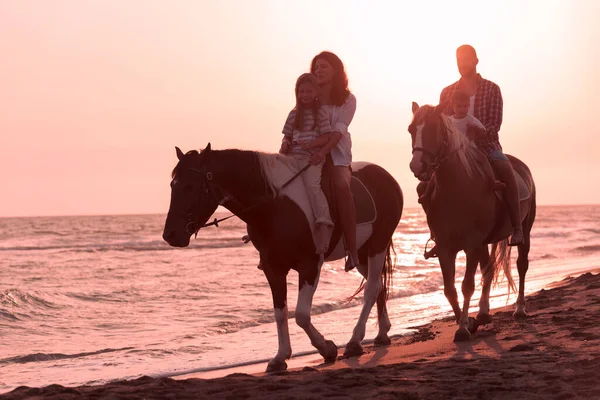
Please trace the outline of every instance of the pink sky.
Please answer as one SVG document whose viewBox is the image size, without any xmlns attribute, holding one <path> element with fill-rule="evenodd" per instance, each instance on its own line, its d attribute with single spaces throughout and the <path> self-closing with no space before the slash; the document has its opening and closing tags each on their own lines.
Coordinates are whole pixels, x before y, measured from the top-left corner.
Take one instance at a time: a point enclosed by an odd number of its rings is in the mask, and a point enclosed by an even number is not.
<svg viewBox="0 0 600 400">
<path fill-rule="evenodd" d="M 440 90 L 458 78 L 454 57 L 456 46 L 470 42 L 479 52 L 481 74 L 499 84 L 504 96 L 504 123 L 499 136 L 506 152 L 522 158 L 532 170 L 537 183 L 539 204 L 600 203 L 600 132 L 595 118 L 600 109 L 600 29 L 596 19 L 600 12 L 600 2 L 590 1 L 421 2 L 305 1 L 151 1 L 59 0 L 50 2 L 0 1 L 0 176 L 3 189 L 0 196 L 0 216 L 70 215 L 128 213 L 166 213 L 168 208 L 170 172 L 176 161 L 174 145 L 186 150 L 203 147 L 210 141 L 215 149 L 232 148 L 277 151 L 282 125 L 294 103 L 293 90 L 296 77 L 307 70 L 312 56 L 325 49 L 336 52 L 346 64 L 351 87 L 359 102 L 352 128 L 354 159 L 379 163 L 394 175 L 404 191 L 407 206 L 416 206 L 416 181 L 409 170 L 410 142 L 406 128 L 411 119 L 410 102 L 437 103 Z"/>
</svg>

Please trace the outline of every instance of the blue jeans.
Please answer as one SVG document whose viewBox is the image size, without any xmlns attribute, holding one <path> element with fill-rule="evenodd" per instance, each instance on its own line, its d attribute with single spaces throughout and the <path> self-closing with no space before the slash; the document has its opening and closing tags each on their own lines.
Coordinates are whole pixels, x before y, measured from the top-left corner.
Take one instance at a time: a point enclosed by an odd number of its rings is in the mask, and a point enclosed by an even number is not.
<svg viewBox="0 0 600 400">
<path fill-rule="evenodd" d="M 487 157 L 493 160 L 504 161 L 509 161 L 509 160 L 504 153 L 500 150 L 495 150 L 487 154 Z"/>
</svg>

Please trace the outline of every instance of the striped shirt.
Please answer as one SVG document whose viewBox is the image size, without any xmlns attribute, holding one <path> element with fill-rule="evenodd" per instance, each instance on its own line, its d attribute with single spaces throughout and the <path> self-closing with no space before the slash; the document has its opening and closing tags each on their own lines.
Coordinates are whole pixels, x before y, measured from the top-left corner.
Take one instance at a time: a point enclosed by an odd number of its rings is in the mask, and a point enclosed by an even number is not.
<svg viewBox="0 0 600 400">
<path fill-rule="evenodd" d="M 497 150 L 503 151 L 499 141 L 499 131 L 502 123 L 503 113 L 503 102 L 500 88 L 493 82 L 483 78 L 478 73 L 477 86 L 474 105 L 474 117 L 478 119 L 484 126 L 488 134 L 487 137 L 475 140 L 476 146 L 487 154 Z M 451 99 L 455 90 L 460 89 L 462 80 L 460 80 L 442 90 L 440 97 L 440 104 Z M 449 115 L 453 114 L 452 106 L 450 101 L 448 107 L 445 113 Z"/>
<path fill-rule="evenodd" d="M 309 142 L 317 138 L 321 135 L 332 131 L 328 112 L 324 107 L 320 107 L 318 111 L 316 128 L 315 125 L 315 119 L 313 111 L 309 109 L 304 110 L 304 121 L 303 128 L 299 130 L 294 127 L 294 123 L 296 115 L 296 109 L 294 109 L 289 113 L 282 132 L 285 136 L 285 138 L 291 142 L 290 153 L 308 155 L 312 154 L 309 150 L 303 149 L 299 144 L 303 142 Z"/>
</svg>

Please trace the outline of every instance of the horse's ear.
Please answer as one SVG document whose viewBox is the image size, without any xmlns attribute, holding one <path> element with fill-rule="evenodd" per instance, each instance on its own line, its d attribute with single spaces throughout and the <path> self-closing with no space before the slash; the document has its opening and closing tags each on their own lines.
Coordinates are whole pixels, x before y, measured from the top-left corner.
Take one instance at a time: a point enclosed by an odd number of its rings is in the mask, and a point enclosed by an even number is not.
<svg viewBox="0 0 600 400">
<path fill-rule="evenodd" d="M 204 152 L 210 152 L 211 150 L 211 143 L 209 142 L 203 151 Z"/>
<path fill-rule="evenodd" d="M 414 115 L 419 108 L 419 105 L 415 102 L 413 100 L 412 105 L 412 111 Z"/>
<path fill-rule="evenodd" d="M 183 152 L 177 147 L 175 147 L 178 160 L 182 160 L 182 159 L 184 156 Z"/>
</svg>

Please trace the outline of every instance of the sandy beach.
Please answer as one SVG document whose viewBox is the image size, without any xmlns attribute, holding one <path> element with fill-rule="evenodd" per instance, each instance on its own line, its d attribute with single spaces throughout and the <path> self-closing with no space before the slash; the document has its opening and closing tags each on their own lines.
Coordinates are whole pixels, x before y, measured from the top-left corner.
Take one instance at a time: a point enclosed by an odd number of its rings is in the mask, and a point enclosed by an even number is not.
<svg viewBox="0 0 600 400">
<path fill-rule="evenodd" d="M 333 364 L 325 365 L 314 359 L 303 366 L 275 375 L 236 373 L 213 379 L 184 376 L 177 379 L 145 377 L 98 386 L 66 387 L 55 385 L 39 388 L 20 387 L 0 397 L 4 399 L 78 399 L 82 398 L 139 399 L 259 398 L 282 399 L 343 398 L 420 399 L 474 398 L 481 399 L 543 399 L 600 398 L 599 369 L 600 365 L 600 276 L 597 270 L 574 278 L 568 278 L 528 297 L 529 319 L 516 323 L 512 317 L 512 306 L 494 310 L 492 323 L 481 328 L 469 343 L 453 343 L 455 324 L 450 319 L 438 320 L 420 327 L 415 335 L 394 340 L 390 346 L 381 348 L 365 347 L 366 353 L 358 358 L 345 359 L 341 357 Z"/>
</svg>

